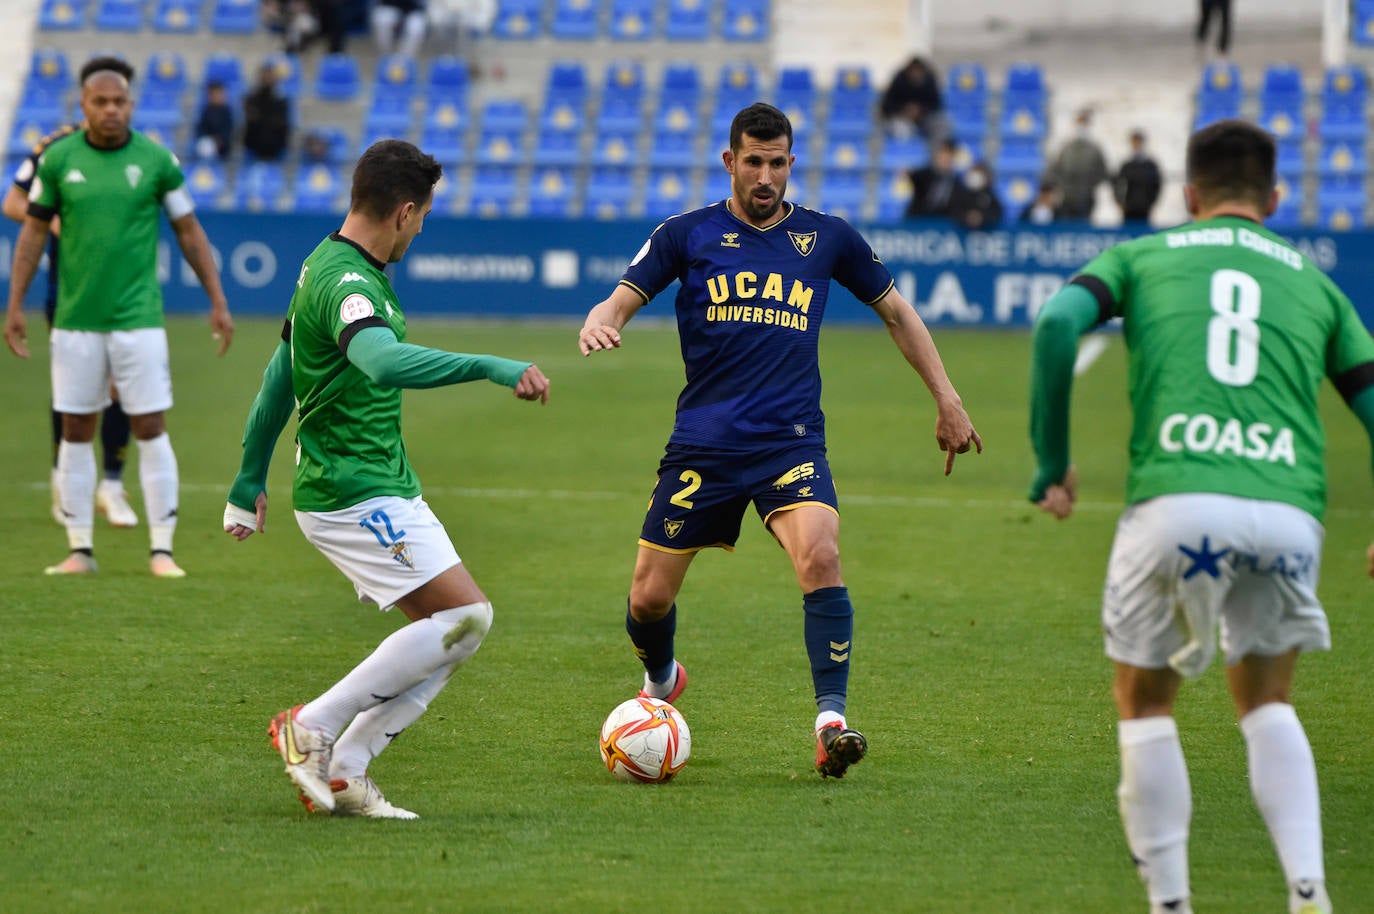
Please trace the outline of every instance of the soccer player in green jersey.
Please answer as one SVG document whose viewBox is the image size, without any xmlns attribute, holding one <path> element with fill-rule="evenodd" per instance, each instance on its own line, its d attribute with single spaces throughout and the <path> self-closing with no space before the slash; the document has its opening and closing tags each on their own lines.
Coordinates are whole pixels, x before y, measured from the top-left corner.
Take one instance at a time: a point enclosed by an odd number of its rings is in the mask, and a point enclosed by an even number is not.
<svg viewBox="0 0 1374 914">
<path fill-rule="evenodd" d="M 54 216 L 60 219 L 62 239 L 57 302 L 50 341 L 53 407 L 64 416 L 56 477 L 70 552 L 64 561 L 47 569 L 48 574 L 94 573 L 93 520 L 97 475 L 93 442 L 99 415 L 109 404 L 111 379 L 128 416 L 139 452 L 140 479 L 150 528 L 150 570 L 158 577 L 181 577 L 185 574 L 172 557 L 179 485 L 176 459 L 166 430 L 165 413 L 173 404 L 161 294 L 155 267 L 160 216 L 166 212 L 181 250 L 211 300 L 210 320 L 222 355 L 232 340 L 233 326 L 212 254 L 174 155 L 130 127 L 132 105 L 127 77 L 116 69 L 95 69 L 83 78 L 80 101 L 86 127 L 52 143 L 41 157 L 30 190 L 28 211 L 15 245 L 5 328 L 6 343 L 17 356 L 28 358 L 23 300 L 39 264 Z"/>
<path fill-rule="evenodd" d="M 1172 710 L 1182 679 L 1201 675 L 1220 646 L 1248 754 L 1250 785 L 1285 870 L 1292 914 L 1327 914 L 1331 909 L 1325 885 L 1317 778 L 1310 745 L 1290 700 L 1297 660 L 1301 651 L 1330 649 L 1329 626 L 1317 596 L 1325 503 L 1324 434 L 1316 401 L 1322 378 L 1328 376 L 1374 441 L 1374 341 L 1345 295 L 1313 263 L 1261 224 L 1276 207 L 1274 139 L 1253 124 L 1229 119 L 1199 130 L 1188 142 L 1185 196 L 1193 222 L 1115 246 L 1088 263 L 1040 312 L 1033 333 L 1031 434 L 1038 465 L 1029 498 L 1060 519 L 1072 513 L 1077 480 L 1069 459 L 1068 415 L 1077 337 L 1105 319 L 1123 317 L 1133 417 L 1126 509 L 1119 520 L 1109 562 L 1102 609 L 1106 653 L 1114 662 L 1121 760 L 1120 809 L 1131 853 L 1147 886 L 1152 912 L 1190 912 L 1187 845 L 1191 806 L 1189 779 Z"/>
<path fill-rule="evenodd" d="M 452 674 L 480 645 L 492 621 L 491 605 L 457 554 L 445 530 L 424 501 L 401 437 L 401 396 L 403 388 L 427 388 L 485 379 L 512 388 L 518 399 L 547 402 L 550 384 L 536 365 L 484 355 L 457 354 L 405 343 L 405 318 L 384 267 L 400 260 L 424 224 L 442 168 L 435 159 L 402 140 L 382 140 L 369 147 L 354 168 L 350 209 L 340 230 L 323 240 L 302 266 L 283 331 L 248 419 L 241 467 L 229 493 L 223 528 L 240 541 L 263 528 L 266 512 L 266 476 L 273 448 L 294 407 L 298 412 L 297 459 L 293 493 L 295 516 L 305 536 L 353 583 L 360 599 L 386 609 L 398 606 L 409 620 L 339 682 L 313 701 L 277 714 L 268 730 L 308 808 L 342 815 L 414 819 L 416 814 L 389 804 L 366 773 L 369 762 L 421 715 Z"/>
</svg>

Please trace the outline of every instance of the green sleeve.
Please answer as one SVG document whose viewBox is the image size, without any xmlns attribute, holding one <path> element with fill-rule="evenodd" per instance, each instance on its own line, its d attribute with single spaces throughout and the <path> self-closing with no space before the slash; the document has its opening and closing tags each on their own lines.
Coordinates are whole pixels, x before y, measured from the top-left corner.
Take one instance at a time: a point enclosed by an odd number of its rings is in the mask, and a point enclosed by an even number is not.
<svg viewBox="0 0 1374 914">
<path fill-rule="evenodd" d="M 1099 302 L 1092 292 L 1082 286 L 1071 284 L 1063 287 L 1040 309 L 1032 333 L 1032 363 L 1030 417 L 1030 434 L 1037 461 L 1037 470 L 1029 494 L 1030 501 L 1040 502 L 1048 487 L 1062 480 L 1069 466 L 1069 418 L 1073 371 L 1079 336 L 1098 323 L 1100 316 Z"/>
<path fill-rule="evenodd" d="M 414 389 L 430 388 L 486 379 L 514 389 L 527 368 L 532 364 L 486 355 L 456 353 L 399 342 L 388 327 L 369 327 L 360 331 L 349 340 L 346 353 L 348 360 L 376 383 L 384 386 Z"/>
<path fill-rule="evenodd" d="M 275 445 L 295 406 L 291 375 L 291 359 L 289 345 L 283 341 L 278 346 L 265 370 L 262 386 L 250 410 L 243 437 L 243 452 L 240 469 L 231 487 L 227 502 L 245 510 L 253 511 L 258 493 L 265 492 L 267 472 Z"/>
<path fill-rule="evenodd" d="M 1371 442 L 1371 458 L 1374 462 L 1374 387 L 1369 387 L 1359 394 L 1350 399 L 1349 406 L 1362 423 Z"/>
</svg>

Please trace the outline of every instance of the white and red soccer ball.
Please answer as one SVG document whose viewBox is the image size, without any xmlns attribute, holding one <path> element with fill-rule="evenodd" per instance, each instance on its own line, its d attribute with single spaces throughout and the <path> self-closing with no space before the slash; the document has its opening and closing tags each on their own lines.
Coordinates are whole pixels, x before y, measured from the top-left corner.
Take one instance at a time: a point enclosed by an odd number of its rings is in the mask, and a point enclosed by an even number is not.
<svg viewBox="0 0 1374 914">
<path fill-rule="evenodd" d="M 607 769 L 620 780 L 632 782 L 666 782 L 683 769 L 690 755 L 691 738 L 688 726 L 681 714 L 671 704 L 655 698 L 637 697 L 624 702 L 611 711 L 601 728 L 599 745 L 602 759 Z"/>
</svg>

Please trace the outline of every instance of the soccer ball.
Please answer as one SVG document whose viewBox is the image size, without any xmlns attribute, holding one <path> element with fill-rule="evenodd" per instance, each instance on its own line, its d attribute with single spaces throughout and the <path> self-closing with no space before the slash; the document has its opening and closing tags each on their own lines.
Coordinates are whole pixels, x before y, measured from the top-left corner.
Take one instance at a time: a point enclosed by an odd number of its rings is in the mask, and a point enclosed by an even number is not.
<svg viewBox="0 0 1374 914">
<path fill-rule="evenodd" d="M 655 698 L 637 697 L 624 702 L 611 711 L 601 728 L 599 745 L 602 759 L 607 769 L 620 780 L 630 782 L 667 782 L 681 770 L 689 759 L 691 740 L 688 725 L 678 710 L 668 703 Z"/>
</svg>

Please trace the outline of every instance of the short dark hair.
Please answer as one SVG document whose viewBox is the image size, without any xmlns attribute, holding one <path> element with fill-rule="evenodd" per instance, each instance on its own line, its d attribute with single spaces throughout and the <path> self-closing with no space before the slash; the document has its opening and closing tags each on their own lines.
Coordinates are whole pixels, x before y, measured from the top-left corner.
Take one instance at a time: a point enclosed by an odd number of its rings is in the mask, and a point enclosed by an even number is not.
<svg viewBox="0 0 1374 914">
<path fill-rule="evenodd" d="M 79 72 L 79 85 L 83 86 L 88 78 L 95 73 L 103 71 L 112 71 L 122 76 L 127 83 L 132 83 L 135 73 L 135 68 L 122 58 L 109 55 L 104 55 L 91 58 L 81 68 Z"/>
<path fill-rule="evenodd" d="M 1186 158 L 1187 182 L 1194 187 L 1204 205 L 1233 201 L 1250 203 L 1262 208 L 1266 205 L 1276 183 L 1276 145 L 1273 136 L 1255 124 L 1238 119 L 1226 119 L 1212 124 L 1193 133 L 1188 142 Z"/>
<path fill-rule="evenodd" d="M 434 157 L 423 152 L 411 143 L 397 139 L 383 139 L 372 144 L 357 161 L 353 172 L 350 209 L 375 219 L 385 219 L 400 205 L 409 201 L 421 206 L 429 199 L 442 174 L 442 166 Z"/>
<path fill-rule="evenodd" d="M 792 125 L 786 115 L 779 109 L 767 103 L 757 102 L 737 112 L 732 122 L 730 130 L 730 147 L 732 151 L 740 149 L 745 133 L 759 141 L 770 141 L 785 136 L 789 152 L 792 146 L 793 138 Z"/>
</svg>

